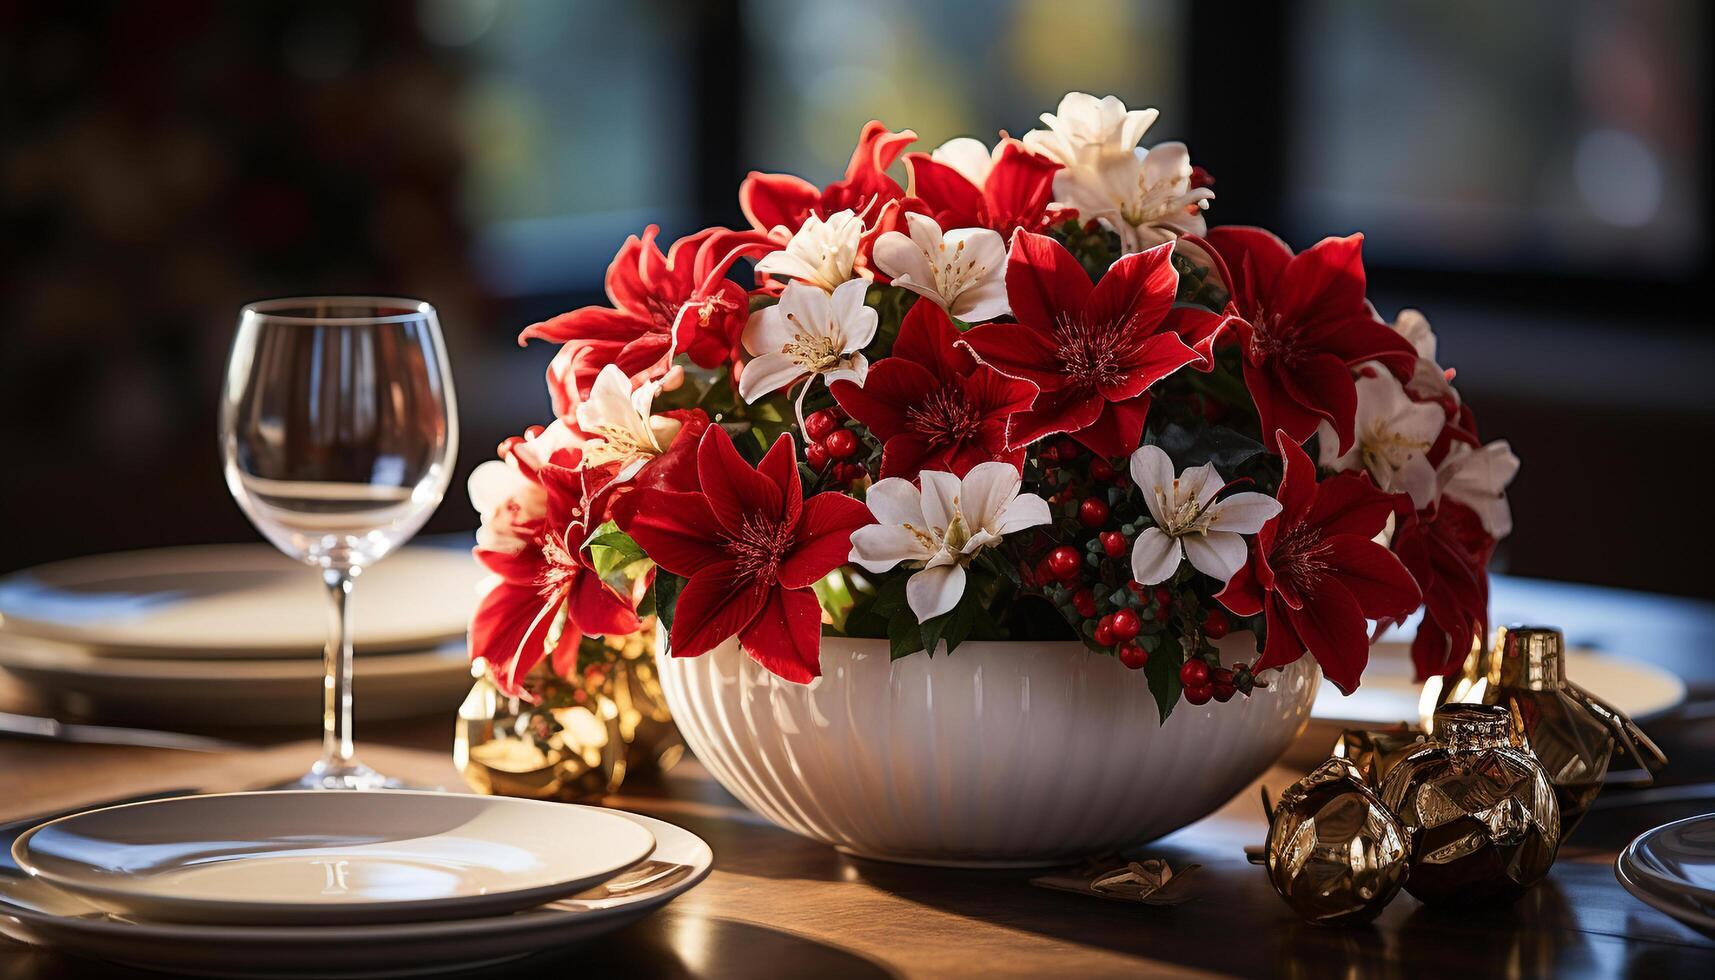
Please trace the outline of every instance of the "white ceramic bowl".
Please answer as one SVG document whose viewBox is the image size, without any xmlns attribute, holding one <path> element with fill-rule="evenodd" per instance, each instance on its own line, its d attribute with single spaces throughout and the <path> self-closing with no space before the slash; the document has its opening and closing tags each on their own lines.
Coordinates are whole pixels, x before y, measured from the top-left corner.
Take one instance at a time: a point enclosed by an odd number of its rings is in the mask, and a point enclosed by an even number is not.
<svg viewBox="0 0 1715 980">
<path fill-rule="evenodd" d="M 916 654 L 892 663 L 886 641 L 828 637 L 822 642 L 822 677 L 807 687 L 783 681 L 750 660 L 732 640 L 698 658 L 658 656 L 663 686 L 676 723 L 690 747 L 716 778 L 746 805 L 786 829 L 864 857 L 924 864 L 1014 866 L 1053 864 L 1154 839 L 1212 812 L 1272 764 L 1305 726 L 1321 674 L 1310 657 L 1267 675 L 1270 689 L 1226 703 L 1180 704 L 1163 727 L 1143 674 L 1075 643 L 967 642 L 950 656 Z M 1223 662 L 1254 661 L 1254 639 L 1246 632 L 1222 641 Z"/>
</svg>

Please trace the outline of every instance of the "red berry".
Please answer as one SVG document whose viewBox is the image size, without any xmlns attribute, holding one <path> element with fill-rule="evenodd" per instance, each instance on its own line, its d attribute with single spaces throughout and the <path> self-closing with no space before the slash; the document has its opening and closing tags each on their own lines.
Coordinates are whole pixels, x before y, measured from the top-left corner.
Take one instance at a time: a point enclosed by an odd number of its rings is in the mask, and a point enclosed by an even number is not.
<svg viewBox="0 0 1715 980">
<path fill-rule="evenodd" d="M 1165 611 L 1172 608 L 1174 600 L 1171 590 L 1165 585 L 1158 585 L 1153 591 L 1153 596 L 1156 603 Z"/>
<path fill-rule="evenodd" d="M 1227 635 L 1229 631 L 1229 622 L 1220 610 L 1211 608 L 1203 620 L 1202 627 L 1203 632 L 1209 639 L 1219 639 Z"/>
<path fill-rule="evenodd" d="M 1113 617 L 1114 616 L 1104 616 L 1096 625 L 1096 645 L 1103 647 L 1111 647 L 1113 643 Z"/>
<path fill-rule="evenodd" d="M 1207 684 L 1189 686 L 1184 689 L 1185 700 L 1194 705 L 1200 705 L 1205 704 L 1210 700 L 1214 693 L 1212 686 Z"/>
<path fill-rule="evenodd" d="M 1114 479 L 1117 474 L 1115 467 L 1106 459 L 1101 457 L 1095 457 L 1090 464 L 1090 476 L 1099 481 L 1109 481 Z"/>
<path fill-rule="evenodd" d="M 819 472 L 829 463 L 829 455 L 827 451 L 821 444 L 812 442 L 805 446 L 805 456 L 807 464 L 813 469 Z"/>
<path fill-rule="evenodd" d="M 1147 588 L 1134 580 L 1127 583 L 1127 588 L 1136 596 L 1141 600 L 1146 599 L 1148 595 Z"/>
<path fill-rule="evenodd" d="M 1215 668 L 1211 673 L 1210 681 L 1215 699 L 1220 702 L 1225 703 L 1233 697 L 1237 690 L 1232 671 L 1225 668 Z"/>
<path fill-rule="evenodd" d="M 842 459 L 850 457 L 857 451 L 859 444 L 858 438 L 852 431 L 842 428 L 829 432 L 823 440 L 823 444 L 832 457 Z"/>
<path fill-rule="evenodd" d="M 1140 669 L 1147 664 L 1149 657 L 1148 653 L 1139 644 L 1129 642 L 1122 645 L 1118 652 L 1119 659 L 1125 666 L 1131 669 Z"/>
<path fill-rule="evenodd" d="M 1097 610 L 1096 602 L 1093 591 L 1087 587 L 1076 592 L 1073 597 L 1073 604 L 1077 613 L 1086 619 L 1095 617 Z"/>
<path fill-rule="evenodd" d="M 1100 543 L 1106 555 L 1111 558 L 1120 558 L 1125 554 L 1127 542 L 1123 534 L 1117 531 L 1103 531 L 1099 536 Z"/>
<path fill-rule="evenodd" d="M 1110 615 L 1113 632 L 1116 638 L 1122 642 L 1131 640 L 1137 636 L 1141 628 L 1141 622 L 1135 612 L 1130 609 L 1121 609 Z"/>
<path fill-rule="evenodd" d="M 1045 445 L 1038 450 L 1037 456 L 1040 462 L 1044 467 L 1051 467 L 1058 462 L 1060 458 L 1057 449 L 1052 445 Z"/>
<path fill-rule="evenodd" d="M 1055 548 L 1047 555 L 1046 561 L 1049 569 L 1057 579 L 1068 579 L 1077 574 L 1081 563 L 1080 555 L 1073 547 L 1063 545 Z"/>
<path fill-rule="evenodd" d="M 827 409 L 813 413 L 804 419 L 805 434 L 809 439 L 820 442 L 839 425 L 839 420 L 833 410 Z"/>
<path fill-rule="evenodd" d="M 858 479 L 865 475 L 865 470 L 862 465 L 855 463 L 842 463 L 839 467 L 839 478 L 843 481 L 849 483 Z"/>
<path fill-rule="evenodd" d="M 1074 440 L 1066 436 L 1061 436 L 1055 443 L 1059 459 L 1063 462 L 1069 462 L 1079 458 L 1083 451 L 1082 447 Z"/>
<path fill-rule="evenodd" d="M 1095 497 L 1085 497 L 1079 505 L 1078 513 L 1079 521 L 1087 527 L 1093 528 L 1101 526 L 1109 518 L 1109 507 L 1105 502 Z"/>
<path fill-rule="evenodd" d="M 1187 661 L 1181 668 L 1179 674 L 1181 683 L 1188 688 L 1208 684 L 1210 675 L 1209 669 L 1206 663 L 1198 658 Z"/>
</svg>

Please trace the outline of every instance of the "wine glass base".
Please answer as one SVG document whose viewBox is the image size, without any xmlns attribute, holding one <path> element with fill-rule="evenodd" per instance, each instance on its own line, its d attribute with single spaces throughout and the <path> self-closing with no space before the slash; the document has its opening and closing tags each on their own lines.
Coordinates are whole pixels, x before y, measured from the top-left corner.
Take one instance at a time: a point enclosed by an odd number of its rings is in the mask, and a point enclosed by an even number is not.
<svg viewBox="0 0 1715 980">
<path fill-rule="evenodd" d="M 296 779 L 263 787 L 267 790 L 438 790 L 442 787 L 408 783 L 382 774 L 359 762 L 354 761 L 342 763 L 323 759 L 316 763 L 308 773 Z"/>
</svg>

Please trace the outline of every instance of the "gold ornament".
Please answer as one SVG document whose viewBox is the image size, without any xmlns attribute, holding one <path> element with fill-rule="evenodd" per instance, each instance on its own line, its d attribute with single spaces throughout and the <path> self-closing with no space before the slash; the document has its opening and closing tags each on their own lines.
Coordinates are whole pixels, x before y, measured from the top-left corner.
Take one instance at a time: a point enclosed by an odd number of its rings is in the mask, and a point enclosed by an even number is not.
<svg viewBox="0 0 1715 980">
<path fill-rule="evenodd" d="M 1404 829 L 1367 784 L 1360 770 L 1348 759 L 1331 758 L 1283 793 L 1272 810 L 1264 860 L 1270 882 L 1286 902 L 1306 920 L 1323 924 L 1362 922 L 1373 918 L 1397 894 L 1407 874 L 1407 841 Z"/>
<path fill-rule="evenodd" d="M 1560 841 L 1558 804 L 1549 777 L 1527 748 L 1514 746 L 1510 712 L 1494 705 L 1448 704 L 1436 711 L 1431 742 L 1395 766 L 1384 783 L 1381 799 L 1398 818 L 1408 835 L 1411 866 L 1405 889 L 1426 903 L 1512 900 L 1548 873 Z"/>
<path fill-rule="evenodd" d="M 1621 748 L 1639 762 L 1642 781 L 1653 781 L 1653 770 L 1667 761 L 1658 748 L 1623 714 L 1566 679 L 1564 637 L 1557 628 L 1514 626 L 1504 628 L 1486 667 L 1484 686 L 1477 692 L 1482 703 L 1507 707 L 1512 715 L 1513 733 L 1531 750 L 1552 781 L 1560 810 L 1561 838 L 1569 836 L 1604 785 L 1615 748 Z"/>
<path fill-rule="evenodd" d="M 473 670 L 477 682 L 459 710 L 454 743 L 454 761 L 470 788 L 486 794 L 568 802 L 589 802 L 617 790 L 627 777 L 657 774 L 673 767 L 685 750 L 667 708 L 652 658 L 653 627 L 627 637 L 585 638 L 580 642 L 577 667 L 570 678 L 556 675 L 547 656 L 522 681 L 533 700 L 507 697 L 490 681 L 479 663 Z"/>
<path fill-rule="evenodd" d="M 1344 729 L 1331 754 L 1333 758 L 1348 759 L 1357 769 L 1368 787 L 1378 792 L 1387 775 L 1396 764 L 1426 744 L 1423 732 L 1402 723 L 1395 728 L 1378 730 Z"/>
</svg>

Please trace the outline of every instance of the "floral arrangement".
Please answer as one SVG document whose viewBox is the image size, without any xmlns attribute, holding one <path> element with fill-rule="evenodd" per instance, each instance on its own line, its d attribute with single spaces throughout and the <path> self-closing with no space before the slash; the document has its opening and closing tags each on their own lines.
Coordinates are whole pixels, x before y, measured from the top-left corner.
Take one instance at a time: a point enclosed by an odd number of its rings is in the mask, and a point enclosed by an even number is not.
<svg viewBox="0 0 1715 980">
<path fill-rule="evenodd" d="M 916 136 L 868 123 L 843 177 L 823 188 L 789 175 L 751 173 L 738 192 L 750 229 L 709 228 L 661 248 L 655 226 L 626 242 L 606 274 L 610 306 L 580 308 L 526 328 L 521 338 L 561 344 L 547 377 L 556 419 L 507 442 L 472 478 L 472 499 L 484 518 L 476 556 L 497 578 L 472 623 L 472 648 L 508 691 L 545 655 L 557 671 L 574 670 L 581 636 L 629 633 L 656 615 L 674 656 L 698 656 L 734 636 L 749 656 L 787 681 L 813 680 L 823 634 L 887 638 L 894 656 L 952 654 L 966 639 L 1074 639 L 1139 671 L 1164 718 L 1177 702 L 1225 701 L 1266 683 L 1262 672 L 1310 654 L 1344 692 L 1358 686 L 1374 633 L 1424 610 L 1411 650 L 1419 676 L 1453 672 L 1486 636 L 1487 560 L 1511 525 L 1504 490 L 1519 465 L 1505 442 L 1482 443 L 1423 316 L 1408 309 L 1388 324 L 1367 301 L 1360 235 L 1326 239 L 1298 252 L 1264 229 L 1205 226 L 1214 181 L 1178 142 L 1139 147 L 1157 113 L 1074 92 L 1021 139 L 955 139 L 929 152 L 904 152 Z M 1255 637 L 1255 663 L 1223 667 L 1215 642 L 1245 630 Z"/>
</svg>

